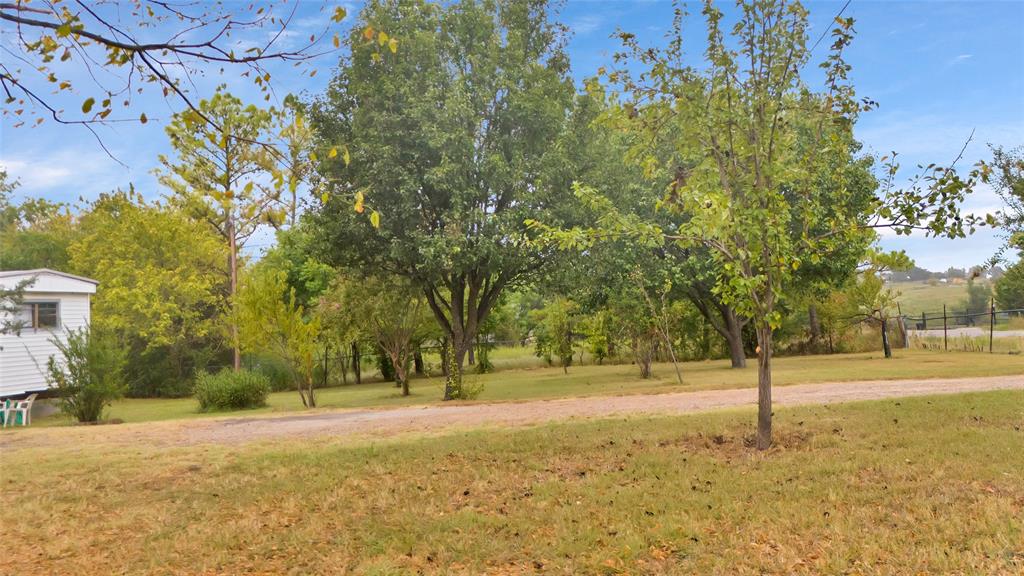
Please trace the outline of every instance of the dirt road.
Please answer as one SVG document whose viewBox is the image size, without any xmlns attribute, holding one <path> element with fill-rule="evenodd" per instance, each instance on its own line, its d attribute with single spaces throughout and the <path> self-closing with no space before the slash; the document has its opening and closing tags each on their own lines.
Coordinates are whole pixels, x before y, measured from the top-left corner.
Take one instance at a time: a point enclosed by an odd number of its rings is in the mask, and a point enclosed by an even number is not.
<svg viewBox="0 0 1024 576">
<path fill-rule="evenodd" d="M 480 427 L 525 425 L 573 419 L 691 413 L 723 408 L 755 406 L 756 389 L 742 389 L 621 396 L 588 397 L 506 403 L 433 405 L 387 409 L 338 410 L 274 416 L 195 419 L 107 426 L 28 429 L 0 434 L 0 451 L 37 447 L 81 447 L 84 451 L 111 444 L 137 447 L 206 444 L 230 444 L 313 436 L 363 436 L 378 437 L 410 432 L 433 432 Z M 910 396 L 1006 389 L 1024 391 L 1024 375 L 1003 377 L 826 383 L 780 386 L 773 389 L 774 403 L 779 406 L 828 403 Z"/>
</svg>

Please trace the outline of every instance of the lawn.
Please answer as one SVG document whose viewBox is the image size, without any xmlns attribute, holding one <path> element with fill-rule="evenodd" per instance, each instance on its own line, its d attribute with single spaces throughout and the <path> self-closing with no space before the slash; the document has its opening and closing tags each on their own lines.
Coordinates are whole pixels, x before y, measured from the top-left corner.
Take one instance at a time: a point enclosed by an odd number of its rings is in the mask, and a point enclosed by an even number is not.
<svg viewBox="0 0 1024 576">
<path fill-rule="evenodd" d="M 613 395 L 752 387 L 756 386 L 755 361 L 745 370 L 730 369 L 727 361 L 686 362 L 683 366 L 684 385 L 677 384 L 671 364 L 655 365 L 653 379 L 640 379 L 635 365 L 594 365 L 572 366 L 567 375 L 559 368 L 509 369 L 485 375 L 466 375 L 470 385 L 482 385 L 483 389 L 477 400 L 490 402 L 595 395 Z M 774 361 L 773 380 L 776 385 L 822 382 L 881 379 L 993 376 L 1024 373 L 1024 358 L 1004 354 L 948 353 L 920 350 L 896 350 L 894 358 L 887 360 L 878 353 L 872 353 L 778 358 Z M 391 383 L 375 382 L 317 390 L 318 407 L 325 408 L 388 407 L 438 402 L 443 394 L 443 381 L 439 377 L 412 380 L 412 396 L 403 398 Z M 108 411 L 108 417 L 130 422 L 137 422 L 206 416 L 211 414 L 197 414 L 197 404 L 192 398 L 178 399 L 127 399 L 116 402 Z M 245 411 L 247 414 L 302 410 L 300 398 L 296 392 L 271 393 L 267 408 Z M 69 423 L 62 416 L 34 420 L 33 425 L 56 425 Z M 511 365 L 515 357 L 512 352 L 503 352 Z"/>
<path fill-rule="evenodd" d="M 526 574 L 1021 574 L 1024 567 L 1024 393 L 1009 391 L 782 409 L 776 415 L 776 448 L 760 454 L 744 445 L 754 422 L 752 409 L 687 416 L 576 422 L 516 430 L 467 432 L 437 437 L 405 437 L 378 442 L 326 439 L 227 447 L 149 448 L 102 452 L 74 447 L 6 453 L 1 504 L 7 519 L 0 530 L 6 553 L 0 557 L 1 573 L 264 574 Z"/>
<path fill-rule="evenodd" d="M 900 304 L 901 311 L 906 315 L 919 318 L 923 311 L 929 316 L 941 315 L 944 303 L 950 312 L 963 309 L 967 296 L 966 284 L 947 284 L 937 283 L 933 285 L 921 282 L 898 282 L 887 284 L 887 288 L 893 289 L 898 295 L 897 300 Z"/>
</svg>

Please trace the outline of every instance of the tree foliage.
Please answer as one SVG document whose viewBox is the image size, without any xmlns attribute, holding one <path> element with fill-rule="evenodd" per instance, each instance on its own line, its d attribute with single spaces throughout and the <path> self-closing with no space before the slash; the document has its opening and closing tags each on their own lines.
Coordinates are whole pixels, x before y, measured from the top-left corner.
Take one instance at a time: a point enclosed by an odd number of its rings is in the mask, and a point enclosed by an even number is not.
<svg viewBox="0 0 1024 576">
<path fill-rule="evenodd" d="M 223 329 L 225 285 L 222 269 L 226 256 L 226 249 L 210 229 L 169 206 L 147 202 L 134 191 L 103 194 L 89 206 L 79 220 L 79 232 L 68 250 L 71 270 L 99 281 L 101 287 L 92 299 L 93 324 L 100 330 L 117 336 L 129 352 L 131 360 L 125 371 L 131 394 L 137 396 L 186 394 L 195 374 L 214 358 L 225 342 Z"/>
<path fill-rule="evenodd" d="M 295 384 L 305 407 L 316 407 L 313 379 L 318 340 L 321 330 L 320 318 L 307 313 L 306 309 L 297 302 L 295 291 L 287 287 L 286 272 L 267 266 L 258 265 L 244 275 L 233 312 L 239 329 L 239 341 L 246 349 L 255 351 L 268 350 L 287 360 L 293 371 Z"/>
<path fill-rule="evenodd" d="M 546 2 L 468 1 L 448 4 L 369 2 L 360 15 L 361 22 L 372 22 L 402 38 L 402 50 L 395 58 L 383 58 L 355 48 L 361 36 L 351 35 L 352 57 L 343 61 L 326 94 L 311 106 L 310 116 L 324 145 L 347 143 L 353 161 L 346 169 L 335 164 L 320 168 L 330 196 L 319 212 L 318 224 L 334 263 L 361 267 L 367 274 L 382 271 L 406 278 L 422 291 L 441 329 L 452 344 L 445 398 L 460 397 L 463 359 L 502 293 L 544 265 L 546 253 L 523 243 L 524 219 L 556 214 L 568 191 L 549 178 L 560 167 L 561 157 L 556 144 L 573 101 L 562 29 L 550 21 Z M 372 215 L 368 222 L 358 216 L 368 209 Z"/>
</svg>

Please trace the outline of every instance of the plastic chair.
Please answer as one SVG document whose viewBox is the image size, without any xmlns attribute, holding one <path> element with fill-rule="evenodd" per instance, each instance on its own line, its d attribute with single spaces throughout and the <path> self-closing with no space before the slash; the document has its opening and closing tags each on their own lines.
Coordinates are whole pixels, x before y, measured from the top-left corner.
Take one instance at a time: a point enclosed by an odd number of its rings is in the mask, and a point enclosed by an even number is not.
<svg viewBox="0 0 1024 576">
<path fill-rule="evenodd" d="M 21 415 L 21 420 L 22 426 L 29 426 L 31 419 L 31 408 L 37 394 L 33 393 L 24 400 L 17 401 L 7 407 L 5 411 L 3 427 L 7 427 L 8 423 L 13 421 L 16 425 L 18 415 Z"/>
</svg>

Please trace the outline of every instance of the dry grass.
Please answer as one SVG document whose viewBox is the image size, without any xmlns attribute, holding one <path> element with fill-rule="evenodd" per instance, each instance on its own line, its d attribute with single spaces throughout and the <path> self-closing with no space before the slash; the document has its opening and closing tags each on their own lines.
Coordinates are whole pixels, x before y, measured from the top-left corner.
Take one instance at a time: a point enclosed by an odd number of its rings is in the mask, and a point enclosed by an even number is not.
<svg viewBox="0 0 1024 576">
<path fill-rule="evenodd" d="M 5 552 L 0 561 L 0 573 L 294 574 L 600 574 L 1021 574 L 1024 564 L 1024 394 L 1014 391 L 779 410 L 775 449 L 763 455 L 746 447 L 753 411 L 674 417 L 570 423 L 513 431 L 485 431 L 357 444 L 325 440 L 229 448 L 205 447 L 101 453 L 81 447 L 42 451 L 21 450 L 6 457 L 0 504 L 7 519 L 0 529 Z"/>
</svg>

